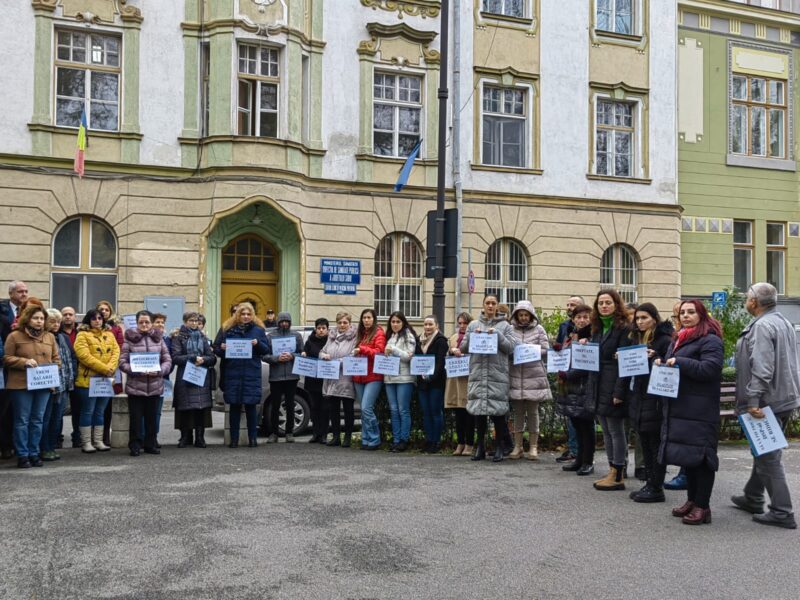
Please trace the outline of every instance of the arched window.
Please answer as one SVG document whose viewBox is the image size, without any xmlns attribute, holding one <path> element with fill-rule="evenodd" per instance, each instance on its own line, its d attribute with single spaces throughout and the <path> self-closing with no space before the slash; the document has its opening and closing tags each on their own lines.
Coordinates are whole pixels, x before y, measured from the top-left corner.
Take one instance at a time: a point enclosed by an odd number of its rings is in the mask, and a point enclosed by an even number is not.
<svg viewBox="0 0 800 600">
<path fill-rule="evenodd" d="M 255 235 L 247 235 L 236 239 L 225 248 L 222 254 L 223 270 L 229 271 L 252 272 L 274 272 L 276 252 L 271 246 Z"/>
<path fill-rule="evenodd" d="M 528 299 L 528 268 L 526 252 L 521 244 L 512 239 L 504 238 L 496 241 L 490 246 L 487 252 L 485 262 L 485 293 L 497 295 L 499 302 L 507 304 L 512 308 L 518 301 Z"/>
<path fill-rule="evenodd" d="M 374 308 L 380 317 L 387 317 L 391 312 L 399 310 L 410 318 L 422 318 L 422 299 L 424 268 L 422 248 L 418 241 L 408 234 L 399 231 L 388 235 L 381 240 L 375 252 L 374 267 Z"/>
<path fill-rule="evenodd" d="M 73 306 L 78 313 L 84 313 L 101 300 L 108 300 L 116 305 L 117 295 L 117 245 L 116 238 L 112 230 L 100 220 L 87 216 L 71 218 L 61 225 L 54 235 L 52 247 L 51 304 L 55 307 Z"/>
<path fill-rule="evenodd" d="M 601 289 L 606 288 L 616 289 L 626 303 L 637 302 L 638 294 L 638 261 L 632 248 L 623 244 L 616 244 L 611 246 L 604 252 L 601 263 L 600 282 Z"/>
</svg>

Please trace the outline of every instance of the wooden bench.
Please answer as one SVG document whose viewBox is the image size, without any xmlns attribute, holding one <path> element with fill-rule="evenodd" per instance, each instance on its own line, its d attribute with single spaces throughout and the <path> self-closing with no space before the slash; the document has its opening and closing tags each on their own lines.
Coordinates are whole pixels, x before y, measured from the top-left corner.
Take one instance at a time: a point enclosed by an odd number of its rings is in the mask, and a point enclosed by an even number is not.
<svg viewBox="0 0 800 600">
<path fill-rule="evenodd" d="M 727 383 L 723 382 L 721 385 L 720 404 L 720 421 L 721 419 L 720 429 L 735 427 L 738 430 L 738 417 L 735 410 L 736 404 L 736 387 L 735 383 Z"/>
</svg>

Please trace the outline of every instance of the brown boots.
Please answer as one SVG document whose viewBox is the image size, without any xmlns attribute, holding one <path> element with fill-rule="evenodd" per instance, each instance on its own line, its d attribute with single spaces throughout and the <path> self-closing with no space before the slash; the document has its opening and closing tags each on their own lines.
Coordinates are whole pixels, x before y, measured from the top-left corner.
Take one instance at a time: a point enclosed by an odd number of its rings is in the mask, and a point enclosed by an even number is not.
<svg viewBox="0 0 800 600">
<path fill-rule="evenodd" d="M 608 474 L 603 478 L 595 482 L 594 483 L 594 488 L 603 491 L 625 490 L 625 485 L 623 481 L 624 467 L 623 465 L 610 465 Z"/>
</svg>

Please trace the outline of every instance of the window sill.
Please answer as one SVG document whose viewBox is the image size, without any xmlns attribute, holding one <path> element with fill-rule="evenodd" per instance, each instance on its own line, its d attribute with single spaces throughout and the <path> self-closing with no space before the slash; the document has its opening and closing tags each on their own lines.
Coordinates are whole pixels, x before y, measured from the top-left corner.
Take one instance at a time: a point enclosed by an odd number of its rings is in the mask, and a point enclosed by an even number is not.
<svg viewBox="0 0 800 600">
<path fill-rule="evenodd" d="M 91 129 L 87 131 L 87 137 L 90 139 L 94 137 L 113 139 L 142 140 L 144 136 L 140 133 L 112 131 L 96 130 Z M 77 137 L 78 132 L 78 128 L 67 127 L 41 124 L 29 123 L 27 128 L 31 131 L 40 131 L 49 133 L 64 134 Z"/>
<path fill-rule="evenodd" d="M 396 157 L 361 153 L 356 155 L 356 159 L 359 160 L 388 164 L 394 164 L 401 165 L 405 164 L 407 157 Z M 415 165 L 430 166 L 437 166 L 438 162 L 436 159 L 421 159 L 418 157 L 414 162 Z"/>
<path fill-rule="evenodd" d="M 474 171 L 495 172 L 502 173 L 512 173 L 534 175 L 543 175 L 543 169 L 535 169 L 520 167 L 511 167 L 495 165 L 475 164 L 470 164 L 471 169 Z"/>
<path fill-rule="evenodd" d="M 607 41 L 628 42 L 639 44 L 643 41 L 643 35 L 622 34 L 611 31 L 596 29 L 594 31 L 596 37 Z"/>
<path fill-rule="evenodd" d="M 587 174 L 586 176 L 589 180 L 614 182 L 621 183 L 628 183 L 646 185 L 652 184 L 652 179 L 646 178 L 623 177 L 603 175 L 591 174 Z"/>
<path fill-rule="evenodd" d="M 726 158 L 726 164 L 729 166 L 736 166 L 750 168 L 756 168 L 774 170 L 795 172 L 797 168 L 795 160 L 780 159 L 764 158 L 734 154 L 728 154 Z"/>
<path fill-rule="evenodd" d="M 502 21 L 518 25 L 523 25 L 530 28 L 534 22 L 532 18 L 517 17 L 495 13 L 481 11 L 480 15 L 483 19 L 499 21 Z"/>
<path fill-rule="evenodd" d="M 323 156 L 326 154 L 326 150 L 309 147 L 301 143 L 289 140 L 269 137 L 243 136 L 236 135 L 217 135 L 200 138 L 182 137 L 178 138 L 179 143 L 183 145 L 210 144 L 217 142 L 248 143 L 262 144 L 293 148 L 310 155 Z"/>
</svg>

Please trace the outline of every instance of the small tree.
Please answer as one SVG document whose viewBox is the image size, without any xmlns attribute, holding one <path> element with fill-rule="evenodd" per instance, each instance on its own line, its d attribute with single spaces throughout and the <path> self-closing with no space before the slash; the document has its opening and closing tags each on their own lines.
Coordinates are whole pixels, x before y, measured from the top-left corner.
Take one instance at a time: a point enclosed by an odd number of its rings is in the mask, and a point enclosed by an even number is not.
<svg viewBox="0 0 800 600">
<path fill-rule="evenodd" d="M 555 307 L 547 312 L 542 309 L 536 309 L 541 323 L 547 334 L 549 339 L 553 340 L 556 338 L 560 324 L 569 318 L 564 308 Z"/>
<path fill-rule="evenodd" d="M 728 299 L 726 305 L 721 308 L 712 308 L 709 302 L 705 302 L 712 316 L 719 321 L 722 328 L 724 347 L 724 355 L 726 363 L 735 353 L 737 340 L 743 329 L 749 324 L 752 319 L 751 315 L 747 311 L 744 306 L 745 296 L 734 289 L 726 288 L 725 290 L 728 294 Z"/>
</svg>

